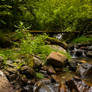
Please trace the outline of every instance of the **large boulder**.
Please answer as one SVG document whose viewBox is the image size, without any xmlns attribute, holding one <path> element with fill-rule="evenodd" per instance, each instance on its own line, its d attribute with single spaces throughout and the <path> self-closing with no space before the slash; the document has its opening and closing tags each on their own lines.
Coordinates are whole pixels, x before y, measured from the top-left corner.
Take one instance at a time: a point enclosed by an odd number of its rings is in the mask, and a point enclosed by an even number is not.
<svg viewBox="0 0 92 92">
<path fill-rule="evenodd" d="M 15 92 L 13 89 L 13 88 L 6 77 L 2 71 L 0 71 L 0 92 Z"/>
<path fill-rule="evenodd" d="M 92 82 L 92 65 L 87 63 L 84 63 L 82 64 L 78 67 L 77 72 L 80 76 L 81 78 L 89 82 Z"/>
<path fill-rule="evenodd" d="M 42 65 L 42 61 L 39 57 L 35 56 L 33 57 L 34 67 L 35 68 L 40 67 Z"/>
<path fill-rule="evenodd" d="M 86 54 L 88 57 L 92 57 L 92 51 L 87 51 Z"/>
<path fill-rule="evenodd" d="M 63 52 L 66 53 L 66 50 L 62 47 L 58 45 L 49 45 L 50 47 L 51 48 L 57 51 Z"/>
<path fill-rule="evenodd" d="M 66 42 L 62 41 L 59 40 L 52 37 L 48 37 L 47 40 L 49 43 L 50 41 L 50 44 L 58 45 L 64 48 L 65 49 L 67 49 L 68 46 Z"/>
<path fill-rule="evenodd" d="M 68 91 L 66 92 L 92 92 L 92 87 L 88 85 L 82 80 L 76 76 L 77 77 L 74 77 L 70 80 L 66 81 L 66 85 L 68 89 Z M 65 92 L 67 91 L 62 91 Z"/>
<path fill-rule="evenodd" d="M 47 58 L 47 62 L 46 63 L 53 66 L 58 67 L 62 67 L 67 61 L 67 57 L 64 55 L 58 52 L 51 52 L 49 56 Z"/>
</svg>

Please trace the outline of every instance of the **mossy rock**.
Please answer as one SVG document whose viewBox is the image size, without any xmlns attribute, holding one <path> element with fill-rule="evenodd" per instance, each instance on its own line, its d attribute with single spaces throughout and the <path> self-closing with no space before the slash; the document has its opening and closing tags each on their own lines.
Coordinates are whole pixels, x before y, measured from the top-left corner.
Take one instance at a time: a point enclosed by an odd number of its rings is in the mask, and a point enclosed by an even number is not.
<svg viewBox="0 0 92 92">
<path fill-rule="evenodd" d="M 49 42 L 51 43 L 49 44 L 53 44 L 58 45 L 64 48 L 65 49 L 67 49 L 68 46 L 66 42 L 64 41 L 57 40 L 57 39 L 52 37 L 48 37 L 46 40 Z"/>
</svg>

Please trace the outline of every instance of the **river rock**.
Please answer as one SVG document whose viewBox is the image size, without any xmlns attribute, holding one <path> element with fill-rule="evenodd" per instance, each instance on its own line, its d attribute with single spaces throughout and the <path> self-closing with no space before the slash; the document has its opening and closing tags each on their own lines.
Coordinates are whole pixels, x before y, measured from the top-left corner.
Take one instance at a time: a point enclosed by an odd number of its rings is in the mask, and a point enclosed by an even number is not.
<svg viewBox="0 0 92 92">
<path fill-rule="evenodd" d="M 92 51 L 87 51 L 86 54 L 88 57 L 92 57 Z"/>
<path fill-rule="evenodd" d="M 11 85 L 6 77 L 2 71 L 0 71 L 0 92 L 15 92 L 13 89 L 12 85 Z"/>
<path fill-rule="evenodd" d="M 69 60 L 68 66 L 69 64 L 69 69 L 74 72 L 76 72 L 78 65 L 83 63 L 87 63 L 87 61 L 83 60 L 79 60 L 75 58 L 70 59 L 72 60 Z"/>
<path fill-rule="evenodd" d="M 0 61 L 1 63 L 4 59 L 1 55 L 0 57 Z"/>
<path fill-rule="evenodd" d="M 60 51 L 66 53 L 66 50 L 62 47 L 58 45 L 47 45 L 49 46 L 53 49 L 58 50 L 56 51 Z"/>
<path fill-rule="evenodd" d="M 60 83 L 61 82 L 61 78 L 58 76 L 54 74 L 53 75 L 52 73 L 51 78 L 54 82 Z"/>
<path fill-rule="evenodd" d="M 37 68 L 38 67 L 42 65 L 42 62 L 39 57 L 34 56 L 33 58 L 34 66 L 35 67 Z"/>
<path fill-rule="evenodd" d="M 73 79 L 66 81 L 66 84 L 69 91 L 67 92 L 79 92 L 79 91 L 76 85 L 75 84 Z"/>
<path fill-rule="evenodd" d="M 77 72 L 79 74 L 82 79 L 92 82 L 92 65 L 87 63 L 84 63 L 82 64 L 78 67 Z"/>
<path fill-rule="evenodd" d="M 8 65 L 9 63 L 9 65 L 13 63 L 13 61 L 11 60 L 6 60 L 6 64 Z"/>
<path fill-rule="evenodd" d="M 55 74 L 56 73 L 53 67 L 52 66 L 48 66 L 48 70 L 47 70 L 49 74 Z"/>
<path fill-rule="evenodd" d="M 66 42 L 62 41 L 59 40 L 52 37 L 48 37 L 47 40 L 49 42 L 52 44 L 61 46 L 62 47 L 65 49 L 67 49 L 68 46 Z"/>
<path fill-rule="evenodd" d="M 33 90 L 33 92 L 59 92 L 58 87 L 59 89 L 59 84 L 57 83 L 54 84 L 50 81 L 52 80 L 46 79 L 41 79 L 43 80 L 39 80 L 39 81 L 35 83 Z"/>
<path fill-rule="evenodd" d="M 82 80 L 78 77 L 76 76 L 71 79 L 65 82 L 65 83 L 67 87 L 67 90 L 69 90 L 64 92 L 92 92 L 92 87 L 88 85 Z"/>
<path fill-rule="evenodd" d="M 67 61 L 67 57 L 64 55 L 58 52 L 52 52 L 52 54 L 51 52 L 47 58 L 47 62 L 45 62 L 49 65 L 51 65 L 57 67 L 62 67 Z"/>
<path fill-rule="evenodd" d="M 28 78 L 34 78 L 35 74 L 35 72 L 31 67 L 24 65 L 26 66 L 21 67 L 21 69 L 19 70 L 21 74 L 27 75 L 25 76 Z"/>
<path fill-rule="evenodd" d="M 16 68 L 12 66 L 13 67 L 7 67 L 6 72 L 7 70 L 10 74 L 14 74 L 18 71 L 17 70 Z"/>
<path fill-rule="evenodd" d="M 66 86 L 64 83 L 60 83 L 59 92 L 67 92 L 66 89 L 67 91 Z"/>
</svg>

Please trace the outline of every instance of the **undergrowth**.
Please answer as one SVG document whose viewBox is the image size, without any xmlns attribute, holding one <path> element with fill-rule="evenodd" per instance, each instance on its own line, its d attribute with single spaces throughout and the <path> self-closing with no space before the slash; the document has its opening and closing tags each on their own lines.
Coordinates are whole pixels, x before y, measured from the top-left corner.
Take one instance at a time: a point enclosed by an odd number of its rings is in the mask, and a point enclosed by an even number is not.
<svg viewBox="0 0 92 92">
<path fill-rule="evenodd" d="M 18 47 L 14 46 L 16 47 L 14 47 L 11 49 L 0 50 L 0 56 L 3 56 L 5 60 L 9 59 L 14 60 L 19 58 L 24 55 L 27 59 L 25 61 L 27 62 L 31 60 L 29 60 L 30 56 L 32 56 L 36 55 L 40 56 L 40 57 L 44 62 L 46 59 L 46 58 L 52 51 L 59 52 L 65 55 L 69 60 L 71 58 L 70 54 L 66 52 L 66 53 L 60 51 L 52 48 L 48 45 L 45 44 L 45 40 L 49 37 L 48 36 L 47 34 L 42 34 L 34 36 L 35 35 L 30 34 L 27 30 L 23 29 L 20 30 L 19 28 L 16 32 L 17 32 L 17 37 L 18 35 L 19 37 L 20 39 L 20 36 L 21 35 L 21 39 L 18 40 L 21 40 L 18 42 L 14 42 L 16 46 L 16 44 L 18 45 Z M 18 34 L 19 34 L 21 34 L 19 36 Z M 21 25 L 22 27 L 22 24 Z"/>
<path fill-rule="evenodd" d="M 82 37 L 79 37 L 73 40 L 72 43 L 81 43 L 88 42 L 92 42 L 92 37 L 80 36 Z"/>
</svg>

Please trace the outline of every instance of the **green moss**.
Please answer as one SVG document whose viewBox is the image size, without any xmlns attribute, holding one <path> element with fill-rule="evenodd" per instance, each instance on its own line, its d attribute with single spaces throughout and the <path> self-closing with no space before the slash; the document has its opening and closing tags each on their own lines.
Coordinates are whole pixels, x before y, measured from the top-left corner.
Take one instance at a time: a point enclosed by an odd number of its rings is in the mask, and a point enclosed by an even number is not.
<svg viewBox="0 0 92 92">
<path fill-rule="evenodd" d="M 44 61 L 46 61 L 46 57 L 53 51 L 62 53 L 63 54 L 69 59 L 70 59 L 70 54 L 66 52 L 66 53 L 62 51 L 57 50 L 59 49 L 54 49 L 50 47 L 51 46 L 45 44 L 46 39 L 49 38 L 48 35 L 45 34 L 39 35 L 34 36 L 29 33 L 30 32 L 23 31 L 23 32 L 21 31 L 22 34 L 24 34 L 24 37 L 20 39 L 21 43 L 18 43 L 17 41 L 18 46 L 19 46 L 18 48 L 14 48 L 14 47 L 11 49 L 0 50 L 0 55 L 1 55 L 6 59 L 4 60 L 10 59 L 12 60 L 21 59 L 22 54 L 24 56 L 22 57 L 26 57 L 24 58 L 23 58 L 25 63 L 31 67 L 35 66 L 34 65 L 33 61 L 31 56 L 37 55 L 41 57 L 40 58 Z M 58 43 L 62 44 L 62 42 L 54 39 L 53 41 L 57 42 Z M 19 68 L 21 65 L 20 63 Z"/>
<path fill-rule="evenodd" d="M 79 37 L 73 40 L 72 43 L 81 43 L 88 42 L 92 42 L 92 37 L 80 36 L 82 37 Z"/>
<path fill-rule="evenodd" d="M 36 76 L 37 78 L 42 79 L 44 78 L 44 75 L 42 73 L 38 73 L 37 71 Z"/>
<path fill-rule="evenodd" d="M 65 41 L 61 41 L 57 39 L 52 37 L 48 37 L 47 40 L 48 42 L 49 40 L 52 44 L 56 44 L 63 47 L 63 48 L 67 49 L 67 43 Z"/>
</svg>

